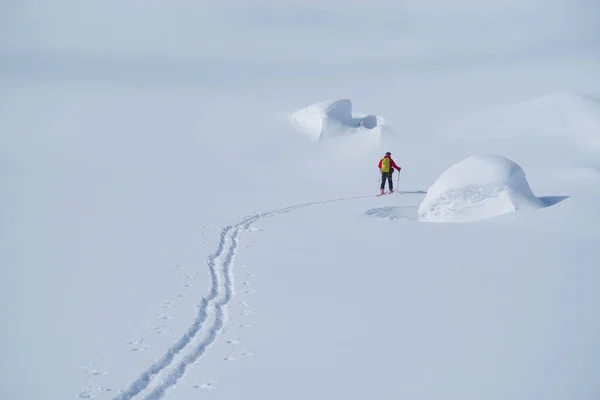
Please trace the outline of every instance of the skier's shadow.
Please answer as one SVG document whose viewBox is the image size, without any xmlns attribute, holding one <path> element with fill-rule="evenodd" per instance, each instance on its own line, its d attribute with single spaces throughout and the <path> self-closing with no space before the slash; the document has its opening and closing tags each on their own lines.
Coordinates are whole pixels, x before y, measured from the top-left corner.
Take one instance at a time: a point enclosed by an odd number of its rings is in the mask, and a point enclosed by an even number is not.
<svg viewBox="0 0 600 400">
<path fill-rule="evenodd" d="M 375 217 L 392 220 L 399 219 L 417 220 L 418 205 L 413 205 L 411 206 L 399 206 L 381 207 L 367 210 L 365 214 L 371 217 Z"/>
<path fill-rule="evenodd" d="M 414 191 L 403 191 L 399 190 L 401 191 L 397 191 L 394 193 L 403 194 L 425 194 L 428 192 L 420 190 Z"/>
<path fill-rule="evenodd" d="M 365 212 L 366 215 L 373 217 L 395 220 L 395 219 L 399 219 L 418 220 L 417 216 L 419 205 L 405 205 L 403 206 L 392 206 L 382 207 L 370 209 Z M 426 194 L 427 192 L 422 190 L 408 191 L 403 191 L 395 191 L 391 196 L 398 194 L 402 195 L 407 194 Z"/>
</svg>

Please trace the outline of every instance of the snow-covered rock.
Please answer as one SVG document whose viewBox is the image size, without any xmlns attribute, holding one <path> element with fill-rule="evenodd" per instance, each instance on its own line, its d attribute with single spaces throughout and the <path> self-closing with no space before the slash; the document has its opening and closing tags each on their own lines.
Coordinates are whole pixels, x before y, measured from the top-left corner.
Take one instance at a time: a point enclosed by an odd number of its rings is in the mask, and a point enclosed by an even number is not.
<svg viewBox="0 0 600 400">
<path fill-rule="evenodd" d="M 384 133 L 391 131 L 384 118 L 374 115 L 356 114 L 352 115 L 352 102 L 348 98 L 335 101 L 324 101 L 313 104 L 294 112 L 290 116 L 290 120 L 297 129 L 310 137 L 313 141 L 317 141 L 333 137 L 344 136 L 355 134 L 366 134 L 380 136 Z"/>
<path fill-rule="evenodd" d="M 472 156 L 453 165 L 442 174 L 429 189 L 425 197 L 419 206 L 418 215 L 419 220 L 434 222 L 464 222 L 478 220 L 500 215 L 522 209 L 536 209 L 545 206 L 533 193 L 528 183 L 524 172 L 518 164 L 506 158 L 495 155 L 485 155 L 483 156 Z"/>
<path fill-rule="evenodd" d="M 510 137 L 525 136 L 548 137 L 566 137 L 589 144 L 600 144 L 600 102 L 588 97 L 570 93 L 559 92 L 538 97 L 518 103 L 493 108 L 460 120 L 446 128 L 444 133 L 456 136 L 474 135 L 489 137 Z"/>
</svg>

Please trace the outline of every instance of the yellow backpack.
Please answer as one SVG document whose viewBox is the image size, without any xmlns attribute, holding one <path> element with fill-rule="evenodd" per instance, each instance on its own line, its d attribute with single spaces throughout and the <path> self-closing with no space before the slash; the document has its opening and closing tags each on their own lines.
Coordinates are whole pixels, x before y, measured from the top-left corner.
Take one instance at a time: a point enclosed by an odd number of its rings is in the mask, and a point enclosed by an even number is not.
<svg viewBox="0 0 600 400">
<path fill-rule="evenodd" d="M 390 158 L 386 158 L 388 157 L 382 159 L 382 164 L 381 171 L 384 172 L 389 172 L 390 170 L 390 164 L 391 166 Z"/>
</svg>

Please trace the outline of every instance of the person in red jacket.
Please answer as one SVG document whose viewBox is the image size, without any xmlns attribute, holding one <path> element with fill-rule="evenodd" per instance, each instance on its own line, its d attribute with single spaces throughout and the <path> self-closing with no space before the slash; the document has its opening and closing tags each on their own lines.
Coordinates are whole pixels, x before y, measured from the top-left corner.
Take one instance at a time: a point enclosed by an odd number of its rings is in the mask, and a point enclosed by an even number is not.
<svg viewBox="0 0 600 400">
<path fill-rule="evenodd" d="M 381 187 L 380 185 L 381 194 L 384 194 L 385 183 L 387 178 L 389 188 L 391 193 L 393 193 L 393 183 L 392 176 L 395 169 L 399 171 L 401 170 L 401 167 L 397 166 L 391 157 L 391 152 L 386 152 L 385 156 L 379 161 L 378 166 L 382 174 L 381 179 Z"/>
</svg>

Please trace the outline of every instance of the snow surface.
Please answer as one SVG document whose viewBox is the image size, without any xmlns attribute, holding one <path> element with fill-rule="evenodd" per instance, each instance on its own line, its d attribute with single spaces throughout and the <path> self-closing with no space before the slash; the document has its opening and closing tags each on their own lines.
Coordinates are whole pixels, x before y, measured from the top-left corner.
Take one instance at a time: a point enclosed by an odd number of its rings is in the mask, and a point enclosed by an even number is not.
<svg viewBox="0 0 600 400">
<path fill-rule="evenodd" d="M 495 155 L 485 155 L 483 156 L 472 156 L 455 164 L 445 171 L 441 175 L 428 190 L 426 195 L 419 207 L 419 219 L 424 221 L 447 222 L 455 221 L 460 222 L 479 220 L 500 215 L 518 210 L 531 210 L 540 208 L 545 205 L 532 192 L 523 170 L 519 165 L 512 161 L 503 157 Z"/>
<path fill-rule="evenodd" d="M 333 101 L 325 101 L 316 103 L 303 108 L 291 114 L 290 119 L 300 132 L 302 132 L 309 136 L 312 141 L 324 140 L 346 135 L 357 134 L 369 135 L 379 139 L 384 135 L 391 133 L 391 128 L 387 126 L 384 118 L 376 115 L 368 115 L 352 114 L 352 102 L 348 99 Z"/>
<path fill-rule="evenodd" d="M 567 137 L 572 140 L 594 145 L 600 144 L 600 102 L 588 97 L 571 93 L 552 93 L 510 105 L 503 105 L 469 117 L 459 122 L 457 126 L 448 128 L 446 132 L 457 136 L 473 134 L 489 137 L 497 136 L 501 137 L 514 136 L 561 137 Z"/>
<path fill-rule="evenodd" d="M 457 1 L 227 0 L 217 2 L 28 0 L 3 2 L 0 18 L 0 166 L 2 181 L 0 216 L 0 400 L 131 399 L 423 399 L 597 400 L 600 396 L 599 242 L 600 238 L 600 148 L 594 145 L 595 99 L 600 98 L 600 31 L 598 2 L 546 0 Z M 440 175 L 461 160 L 480 154 L 495 154 L 519 164 L 533 193 L 546 207 L 463 224 L 422 223 L 417 210 Z M 352 99 L 352 104 L 341 102 L 328 140 L 315 140 L 322 127 L 300 135 L 289 114 L 320 99 Z M 388 150 L 401 167 L 396 194 L 377 197 L 380 175 L 376 164 Z M 385 116 L 374 129 L 351 127 L 349 121 L 368 115 Z M 473 181 L 473 170 L 456 177 L 456 182 Z M 393 127 L 393 135 L 377 134 L 383 125 Z M 314 108 L 326 110 L 332 102 Z"/>
</svg>

